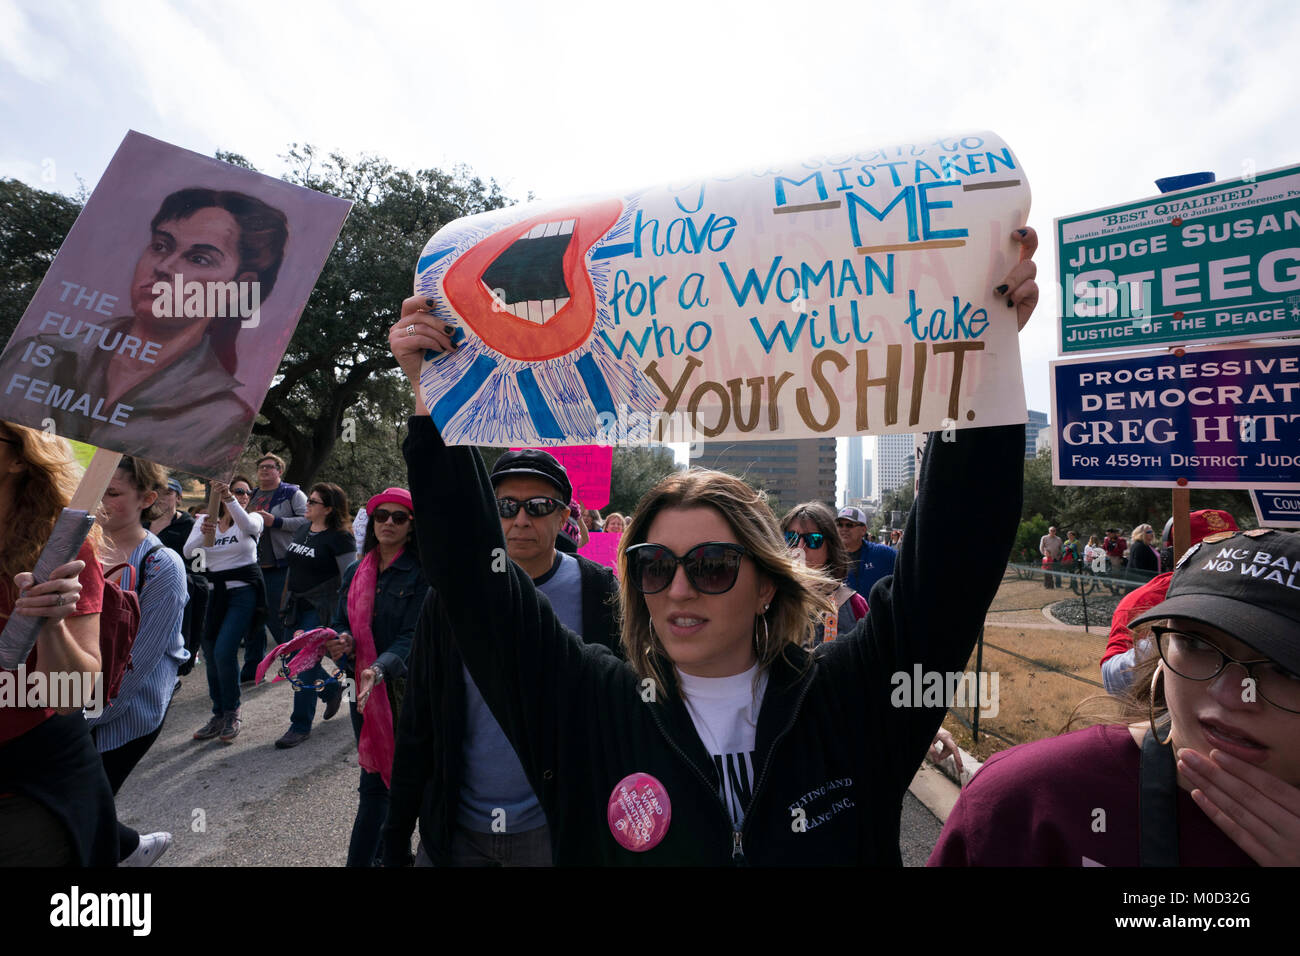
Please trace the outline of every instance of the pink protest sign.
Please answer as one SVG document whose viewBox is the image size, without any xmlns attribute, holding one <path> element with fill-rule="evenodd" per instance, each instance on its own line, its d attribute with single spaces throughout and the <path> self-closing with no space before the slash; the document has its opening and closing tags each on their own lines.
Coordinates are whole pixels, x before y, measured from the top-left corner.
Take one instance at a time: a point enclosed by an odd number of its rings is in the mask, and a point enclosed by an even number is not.
<svg viewBox="0 0 1300 956">
<path fill-rule="evenodd" d="M 0 358 L 0 418 L 208 477 L 225 478 L 231 473 L 305 305 L 352 203 L 204 156 L 129 131 L 75 223 Z"/>
<path fill-rule="evenodd" d="M 573 497 L 582 503 L 584 508 L 599 510 L 607 507 L 610 497 L 613 447 L 606 445 L 586 445 L 582 446 L 550 447 L 545 449 L 565 468 L 573 488 Z"/>
<path fill-rule="evenodd" d="M 592 561 L 612 569 L 617 573 L 618 563 L 617 559 L 618 547 L 621 535 L 603 532 L 590 532 L 588 544 L 579 549 L 578 553 Z"/>
</svg>

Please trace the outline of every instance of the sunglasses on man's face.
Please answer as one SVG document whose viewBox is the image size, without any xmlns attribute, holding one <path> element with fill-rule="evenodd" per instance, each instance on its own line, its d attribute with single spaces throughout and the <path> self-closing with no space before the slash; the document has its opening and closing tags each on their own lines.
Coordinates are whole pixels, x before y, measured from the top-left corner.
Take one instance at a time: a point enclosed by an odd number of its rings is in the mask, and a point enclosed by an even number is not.
<svg viewBox="0 0 1300 956">
<path fill-rule="evenodd" d="M 825 541 L 825 535 L 816 532 L 810 533 L 800 533 L 788 530 L 785 534 L 785 540 L 790 547 L 797 547 L 802 539 L 806 547 L 811 550 L 817 550 L 821 548 Z"/>
<path fill-rule="evenodd" d="M 636 589 L 644 594 L 658 593 L 671 585 L 679 563 L 683 568 L 691 585 L 702 594 L 721 594 L 730 590 L 737 581 L 741 559 L 747 554 L 746 549 L 736 543 L 708 542 L 693 547 L 680 557 L 661 545 L 645 543 L 629 547 L 626 553 L 629 571 L 629 580 Z"/>
<path fill-rule="evenodd" d="M 404 511 L 391 511 L 383 509 L 377 509 L 370 518 L 377 524 L 381 524 L 391 520 L 396 526 L 400 526 L 405 525 L 412 515 Z"/>
<path fill-rule="evenodd" d="M 504 519 L 514 519 L 522 506 L 528 516 L 538 518 L 550 515 L 557 509 L 568 507 L 562 502 L 553 498 L 539 496 L 522 501 L 511 498 L 500 498 L 496 499 L 499 516 Z"/>
</svg>

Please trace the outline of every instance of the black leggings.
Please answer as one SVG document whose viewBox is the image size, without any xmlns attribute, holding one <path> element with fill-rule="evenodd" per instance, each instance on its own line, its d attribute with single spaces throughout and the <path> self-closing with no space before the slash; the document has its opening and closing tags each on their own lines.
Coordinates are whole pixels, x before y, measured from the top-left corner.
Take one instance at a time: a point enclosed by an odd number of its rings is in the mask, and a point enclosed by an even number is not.
<svg viewBox="0 0 1300 956">
<path fill-rule="evenodd" d="M 160 735 L 163 725 L 161 724 L 151 733 L 132 740 L 118 747 L 100 754 L 112 791 L 115 797 L 127 777 Z M 138 848 L 140 840 L 138 831 L 126 826 L 119 820 L 117 825 L 119 848 L 119 861 L 124 859 Z"/>
</svg>

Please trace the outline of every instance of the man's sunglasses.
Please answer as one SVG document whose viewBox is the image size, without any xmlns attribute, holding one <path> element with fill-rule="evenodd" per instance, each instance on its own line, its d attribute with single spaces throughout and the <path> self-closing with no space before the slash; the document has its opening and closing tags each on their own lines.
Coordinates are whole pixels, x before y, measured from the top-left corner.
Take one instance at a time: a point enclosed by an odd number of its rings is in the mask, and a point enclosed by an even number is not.
<svg viewBox="0 0 1300 956">
<path fill-rule="evenodd" d="M 816 532 L 810 533 L 800 533 L 792 531 L 785 532 L 785 540 L 790 547 L 797 547 L 801 539 L 809 550 L 815 550 L 820 549 L 823 545 L 825 541 L 825 535 Z"/>
<path fill-rule="evenodd" d="M 741 545 L 730 543 L 710 542 L 695 546 L 680 557 L 661 545 L 645 543 L 629 547 L 626 552 L 630 583 L 643 594 L 653 594 L 664 590 L 671 584 L 679 564 L 683 567 L 691 585 L 702 594 L 721 594 L 730 590 L 737 581 L 741 559 L 748 553 Z"/>
<path fill-rule="evenodd" d="M 498 515 L 504 519 L 514 519 L 522 506 L 528 516 L 538 518 L 548 516 L 558 509 L 567 507 L 565 503 L 553 498 L 545 497 L 534 497 L 521 502 L 511 498 L 496 498 Z"/>
<path fill-rule="evenodd" d="M 410 514 L 404 511 L 391 511 L 383 509 L 378 509 L 371 515 L 371 519 L 377 524 L 381 524 L 391 520 L 396 526 L 402 526 L 411 518 Z"/>
</svg>

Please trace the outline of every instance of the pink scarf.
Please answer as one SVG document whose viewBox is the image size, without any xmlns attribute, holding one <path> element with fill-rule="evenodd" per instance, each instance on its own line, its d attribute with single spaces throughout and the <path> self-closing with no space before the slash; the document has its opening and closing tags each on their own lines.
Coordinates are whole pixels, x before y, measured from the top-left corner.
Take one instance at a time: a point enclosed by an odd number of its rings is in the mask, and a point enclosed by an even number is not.
<svg viewBox="0 0 1300 956">
<path fill-rule="evenodd" d="M 395 751 L 393 717 L 386 686 L 382 684 L 375 686 L 365 704 L 358 750 L 359 763 L 364 771 L 380 774 L 386 787 L 391 785 L 391 775 Z M 362 559 L 350 585 L 347 602 L 348 618 L 355 644 L 356 672 L 358 676 L 375 662 L 377 654 L 371 629 L 379 571 L 379 550 L 376 546 Z"/>
</svg>

